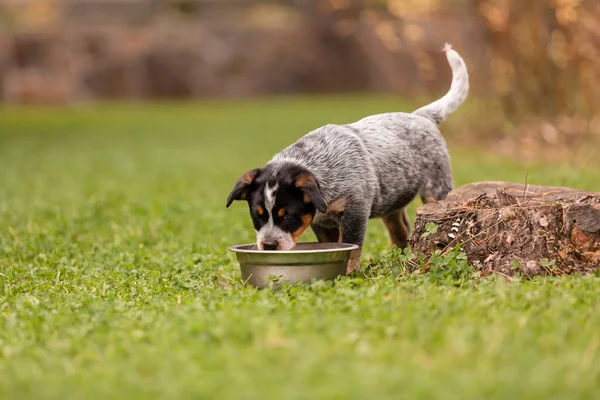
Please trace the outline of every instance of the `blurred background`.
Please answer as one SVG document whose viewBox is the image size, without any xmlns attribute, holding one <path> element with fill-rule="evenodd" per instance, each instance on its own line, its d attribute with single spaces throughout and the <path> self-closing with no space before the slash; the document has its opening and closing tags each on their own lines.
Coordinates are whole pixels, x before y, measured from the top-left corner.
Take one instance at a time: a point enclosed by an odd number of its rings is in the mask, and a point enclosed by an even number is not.
<svg viewBox="0 0 600 400">
<path fill-rule="evenodd" d="M 4 105 L 79 104 L 93 101 L 239 98 L 280 95 L 339 93 L 391 93 L 418 105 L 444 94 L 450 83 L 450 70 L 441 49 L 447 41 L 465 58 L 471 75 L 471 97 L 458 114 L 445 122 L 444 133 L 456 143 L 467 146 L 493 146 L 493 151 L 527 159 L 562 160 L 596 160 L 593 150 L 600 139 L 600 0 L 16 0 L 0 0 L 0 100 Z"/>
</svg>

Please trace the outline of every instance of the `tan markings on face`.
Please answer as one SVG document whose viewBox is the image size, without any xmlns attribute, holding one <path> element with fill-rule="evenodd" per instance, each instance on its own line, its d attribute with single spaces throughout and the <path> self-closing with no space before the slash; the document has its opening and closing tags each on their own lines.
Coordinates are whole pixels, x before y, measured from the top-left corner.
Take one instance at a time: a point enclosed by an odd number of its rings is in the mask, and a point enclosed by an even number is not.
<svg viewBox="0 0 600 400">
<path fill-rule="evenodd" d="M 313 218 L 311 214 L 307 214 L 303 216 L 302 217 L 303 224 L 300 228 L 293 232 L 291 234 L 294 243 L 297 243 L 302 234 L 307 230 L 311 223 Z"/>
<path fill-rule="evenodd" d="M 343 212 L 345 208 L 346 204 L 346 199 L 344 198 L 338 198 L 332 202 L 327 206 L 326 213 L 329 214 L 339 214 Z"/>
<path fill-rule="evenodd" d="M 258 206 L 257 209 L 258 214 L 262 216 L 264 213 L 264 209 L 260 206 Z"/>
<path fill-rule="evenodd" d="M 310 203 L 311 201 L 310 196 L 306 193 L 304 193 L 303 198 L 304 203 Z"/>
<path fill-rule="evenodd" d="M 280 208 L 278 211 L 278 215 L 279 217 L 283 217 L 284 213 L 285 215 L 285 210 L 284 208 Z"/>
</svg>

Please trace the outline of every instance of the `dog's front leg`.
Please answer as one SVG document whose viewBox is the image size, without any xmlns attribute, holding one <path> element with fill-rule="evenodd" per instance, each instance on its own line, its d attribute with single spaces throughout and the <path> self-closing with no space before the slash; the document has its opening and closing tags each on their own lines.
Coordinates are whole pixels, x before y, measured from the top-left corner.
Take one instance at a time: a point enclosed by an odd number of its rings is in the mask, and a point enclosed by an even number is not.
<svg viewBox="0 0 600 400">
<path fill-rule="evenodd" d="M 350 259 L 347 266 L 347 274 L 349 274 L 360 267 L 360 262 L 363 243 L 368 221 L 368 216 L 361 213 L 345 212 L 341 220 L 342 242 L 346 243 L 355 244 L 360 248 L 352 251 Z"/>
<path fill-rule="evenodd" d="M 340 242 L 341 237 L 340 232 L 338 227 L 334 226 L 333 227 L 329 226 L 324 226 L 317 224 L 313 223 L 311 226 L 313 231 L 315 234 L 319 242 L 329 242 L 336 243 Z"/>
</svg>

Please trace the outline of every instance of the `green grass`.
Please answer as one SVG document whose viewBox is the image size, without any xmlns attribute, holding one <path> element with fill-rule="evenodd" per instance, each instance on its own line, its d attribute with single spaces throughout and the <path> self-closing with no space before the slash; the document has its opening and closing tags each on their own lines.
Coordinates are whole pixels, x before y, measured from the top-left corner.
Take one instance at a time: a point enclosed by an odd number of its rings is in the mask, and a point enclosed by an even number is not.
<svg viewBox="0 0 600 400">
<path fill-rule="evenodd" d="M 152 105 L 120 105 L 76 108 L 4 109 L 0 114 L 0 397 L 8 399 L 156 398 L 281 399 L 349 398 L 538 399 L 600 398 L 600 279 L 593 277 L 567 277 L 507 283 L 502 279 L 467 280 L 462 287 L 432 283 L 427 275 L 399 277 L 383 266 L 332 283 L 263 291 L 242 287 L 238 266 L 226 246 L 255 240 L 245 204 L 239 202 L 225 210 L 225 199 L 238 175 L 267 161 L 271 155 L 312 128 L 327 122 L 348 122 L 371 113 L 411 108 L 392 97 L 358 97 L 344 98 L 296 99 Z M 599 191 L 598 170 L 581 171 L 565 166 L 526 165 L 452 148 L 456 184 L 492 179 L 571 186 Z M 362 266 L 387 255 L 387 239 L 380 221 L 371 221 Z"/>
</svg>

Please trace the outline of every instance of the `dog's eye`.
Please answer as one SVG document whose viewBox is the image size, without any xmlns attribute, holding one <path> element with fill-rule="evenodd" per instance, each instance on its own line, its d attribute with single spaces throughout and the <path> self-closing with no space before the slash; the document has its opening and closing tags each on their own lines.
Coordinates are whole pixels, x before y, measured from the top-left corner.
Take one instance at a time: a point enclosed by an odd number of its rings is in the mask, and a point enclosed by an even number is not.
<svg viewBox="0 0 600 400">
<path fill-rule="evenodd" d="M 293 218 L 286 210 L 285 208 L 280 208 L 277 213 L 278 217 L 283 219 L 284 220 L 289 220 Z"/>
</svg>

